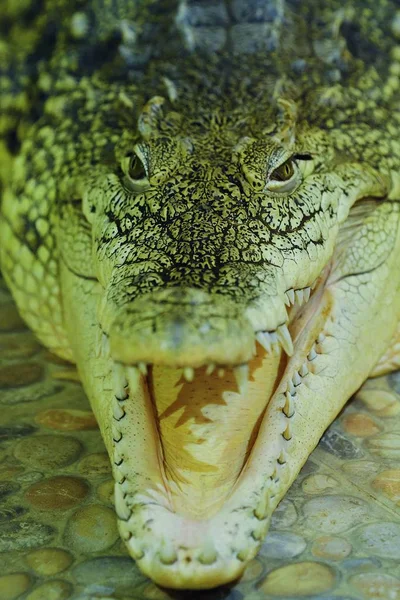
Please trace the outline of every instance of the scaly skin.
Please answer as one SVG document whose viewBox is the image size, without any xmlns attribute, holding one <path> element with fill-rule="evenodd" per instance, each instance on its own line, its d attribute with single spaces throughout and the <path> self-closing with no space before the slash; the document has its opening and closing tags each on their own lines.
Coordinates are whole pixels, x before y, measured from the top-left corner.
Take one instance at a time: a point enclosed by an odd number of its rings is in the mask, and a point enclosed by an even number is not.
<svg viewBox="0 0 400 600">
<path fill-rule="evenodd" d="M 176 21 L 192 51 L 183 60 L 155 57 L 134 77 L 137 64 L 125 47 L 122 61 L 108 55 L 100 69 L 81 71 L 78 47 L 71 55 L 61 52 L 69 37 L 63 25 L 48 64 L 46 98 L 41 98 L 43 115 L 28 129 L 23 126 L 21 149 L 5 173 L 0 225 L 0 259 L 3 273 L 27 322 L 47 347 L 76 363 L 103 435 L 114 470 L 116 510 L 121 534 L 140 568 L 159 584 L 179 588 L 208 588 L 236 579 L 259 548 L 273 511 L 323 433 L 351 395 L 370 374 L 399 368 L 400 318 L 400 122 L 399 97 L 400 49 L 388 32 L 392 4 L 382 1 L 379 23 L 368 2 L 360 11 L 343 11 L 336 2 L 312 3 L 285 16 L 294 29 L 273 53 L 258 47 L 238 55 L 233 35 L 214 53 L 199 52 L 183 6 Z M 18 119 L 14 112 L 5 119 L 7 137 Z M 30 106 L 25 105 L 23 120 L 36 121 Z M 230 3 L 231 19 L 239 19 L 235 2 Z M 100 18 L 99 2 L 93 2 L 95 16 Z M 69 10 L 62 1 L 47 4 Z"/>
</svg>

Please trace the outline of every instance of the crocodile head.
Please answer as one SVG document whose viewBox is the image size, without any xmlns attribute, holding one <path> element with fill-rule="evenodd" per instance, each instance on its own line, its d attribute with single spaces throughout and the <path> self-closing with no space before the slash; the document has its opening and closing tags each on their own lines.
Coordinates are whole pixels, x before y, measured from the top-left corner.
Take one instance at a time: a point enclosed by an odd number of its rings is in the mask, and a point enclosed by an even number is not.
<svg viewBox="0 0 400 600">
<path fill-rule="evenodd" d="M 159 584 L 179 588 L 210 588 L 237 578 L 257 551 L 267 530 L 271 514 L 328 425 L 373 368 L 388 345 L 399 316 L 399 267 L 393 257 L 399 250 L 399 205 L 391 201 L 393 186 L 389 169 L 360 158 L 370 143 L 361 131 L 344 135 L 342 127 L 313 125 L 309 105 L 282 97 L 276 100 L 252 98 L 246 107 L 238 98 L 199 98 L 181 107 L 172 84 L 168 82 L 172 103 L 156 95 L 145 104 L 139 116 L 137 130 L 127 129 L 113 144 L 113 158 L 79 184 L 91 247 L 93 279 L 77 283 L 70 269 L 64 276 L 63 290 L 71 338 L 84 384 L 97 416 L 112 461 L 115 479 L 115 501 L 121 535 L 140 568 Z"/>
</svg>

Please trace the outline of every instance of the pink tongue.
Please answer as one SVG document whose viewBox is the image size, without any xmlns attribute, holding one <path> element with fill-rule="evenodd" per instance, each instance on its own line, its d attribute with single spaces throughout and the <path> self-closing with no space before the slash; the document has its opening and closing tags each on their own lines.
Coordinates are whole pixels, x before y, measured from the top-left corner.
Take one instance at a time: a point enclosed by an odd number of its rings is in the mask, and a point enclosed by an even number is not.
<svg viewBox="0 0 400 600">
<path fill-rule="evenodd" d="M 227 369 L 221 378 L 216 370 L 208 376 L 205 368 L 196 369 L 193 382 L 187 382 L 182 375 L 182 370 L 154 365 L 150 378 L 150 392 L 155 402 L 165 462 L 167 484 L 171 491 L 174 509 L 181 514 L 197 518 L 209 517 L 217 511 L 225 501 L 237 478 L 253 445 L 264 410 L 274 390 L 281 358 L 280 351 L 273 355 L 268 354 L 261 346 L 257 346 L 258 354 L 249 364 L 249 380 L 246 394 L 239 394 L 233 370 Z"/>
</svg>

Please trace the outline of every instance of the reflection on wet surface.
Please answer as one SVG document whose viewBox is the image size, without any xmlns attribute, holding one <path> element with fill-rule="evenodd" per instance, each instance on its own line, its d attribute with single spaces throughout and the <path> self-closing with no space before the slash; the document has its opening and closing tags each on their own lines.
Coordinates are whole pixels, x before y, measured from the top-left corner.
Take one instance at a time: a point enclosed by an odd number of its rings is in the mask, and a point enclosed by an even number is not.
<svg viewBox="0 0 400 600">
<path fill-rule="evenodd" d="M 257 558 L 252 561 L 242 578 L 235 585 L 205 592 L 171 592 L 158 588 L 142 575 L 128 556 L 118 536 L 112 501 L 113 488 L 109 463 L 101 437 L 87 400 L 72 368 L 47 352 L 37 343 L 18 315 L 4 284 L 0 280 L 0 600 L 47 600 L 138 599 L 160 600 L 170 598 L 253 600 L 312 598 L 319 600 L 400 599 L 400 373 L 369 381 L 326 433 L 274 515 L 270 532 Z"/>
</svg>

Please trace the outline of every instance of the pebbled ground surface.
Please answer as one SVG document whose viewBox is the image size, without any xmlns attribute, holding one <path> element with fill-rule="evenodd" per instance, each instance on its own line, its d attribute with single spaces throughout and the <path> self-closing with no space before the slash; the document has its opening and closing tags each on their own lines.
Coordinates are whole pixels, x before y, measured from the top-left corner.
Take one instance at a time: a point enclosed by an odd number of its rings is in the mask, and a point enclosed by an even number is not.
<svg viewBox="0 0 400 600">
<path fill-rule="evenodd" d="M 140 600 L 188 599 L 199 600 L 263 600 L 305 598 L 320 600 L 400 599 L 400 373 L 368 381 L 326 433 L 274 515 L 270 532 L 257 558 L 252 561 L 241 580 L 232 586 L 201 592 L 170 592 L 159 588 L 142 575 L 128 556 L 118 536 L 112 502 L 112 475 L 102 440 L 88 402 L 72 368 L 44 350 L 21 320 L 4 284 L 0 278 L 0 600 Z"/>
</svg>

